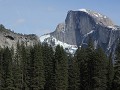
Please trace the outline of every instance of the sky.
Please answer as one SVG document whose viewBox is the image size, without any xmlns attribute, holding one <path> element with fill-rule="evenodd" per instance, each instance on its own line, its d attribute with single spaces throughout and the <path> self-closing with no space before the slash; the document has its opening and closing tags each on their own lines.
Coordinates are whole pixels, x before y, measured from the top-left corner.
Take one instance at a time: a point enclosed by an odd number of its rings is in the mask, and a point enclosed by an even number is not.
<svg viewBox="0 0 120 90">
<path fill-rule="evenodd" d="M 64 22 L 68 11 L 71 10 L 77 10 L 82 8 L 89 9 L 95 11 L 96 11 L 111 18 L 115 24 L 120 25 L 120 0 L 0 0 L 0 24 L 2 24 L 7 28 L 12 30 L 18 33 L 28 34 L 32 34 L 43 35 L 43 34 L 53 32 L 58 24 Z"/>
</svg>

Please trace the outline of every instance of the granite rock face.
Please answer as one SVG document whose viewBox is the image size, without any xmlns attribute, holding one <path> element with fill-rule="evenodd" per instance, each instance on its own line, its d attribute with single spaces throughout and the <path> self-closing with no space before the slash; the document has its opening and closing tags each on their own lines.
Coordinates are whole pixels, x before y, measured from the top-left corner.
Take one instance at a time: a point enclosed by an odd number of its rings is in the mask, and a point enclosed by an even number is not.
<svg viewBox="0 0 120 90">
<path fill-rule="evenodd" d="M 63 42 L 64 42 L 65 36 L 65 23 L 62 23 L 58 24 L 55 31 L 51 33 L 50 34 L 50 35 Z"/>
<path fill-rule="evenodd" d="M 0 47 L 4 48 L 5 47 L 13 47 L 11 46 L 16 47 L 16 46 L 19 41 L 20 44 L 23 43 L 28 46 L 30 45 L 33 46 L 35 44 L 40 42 L 39 38 L 37 38 L 39 37 L 33 34 L 27 35 L 26 35 L 15 33 L 12 31 L 8 29 L 7 29 L 2 25 L 0 25 Z"/>
<path fill-rule="evenodd" d="M 108 17 L 99 13 L 89 10 L 83 9 L 79 9 L 81 10 L 73 11 L 69 11 L 65 20 L 65 23 L 62 23 L 58 25 L 55 31 L 49 34 L 51 36 L 45 39 L 51 38 L 55 38 L 60 41 L 66 43 L 70 45 L 76 45 L 78 47 L 87 45 L 89 37 L 91 37 L 94 43 L 94 47 L 97 48 L 99 46 L 101 46 L 104 50 L 105 52 L 109 54 L 112 50 L 114 52 L 116 46 L 120 37 L 120 27 L 115 25 Z M 63 46 L 64 48 L 64 45 Z"/>
</svg>

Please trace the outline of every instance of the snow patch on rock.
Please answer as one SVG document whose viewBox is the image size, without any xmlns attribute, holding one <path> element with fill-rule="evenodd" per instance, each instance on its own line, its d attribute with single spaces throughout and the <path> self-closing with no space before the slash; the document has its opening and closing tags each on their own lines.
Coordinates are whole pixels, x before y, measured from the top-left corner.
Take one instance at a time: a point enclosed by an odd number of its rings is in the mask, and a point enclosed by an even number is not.
<svg viewBox="0 0 120 90">
<path fill-rule="evenodd" d="M 113 30 L 118 30 L 117 27 L 113 26 L 106 26 L 109 28 Z"/>
<path fill-rule="evenodd" d="M 43 42 L 44 42 L 45 39 L 50 37 L 50 34 L 47 34 L 40 36 L 40 41 Z"/>
<path fill-rule="evenodd" d="M 89 12 L 85 9 L 77 9 L 80 11 L 88 13 Z"/>
<path fill-rule="evenodd" d="M 41 43 L 47 43 L 53 47 L 53 48 L 57 46 L 58 45 L 62 46 L 66 51 L 67 52 L 73 54 L 74 54 L 78 47 L 76 45 L 72 45 L 62 42 L 58 40 L 54 37 L 49 35 L 49 34 L 45 35 L 40 36 L 40 39 Z"/>
</svg>

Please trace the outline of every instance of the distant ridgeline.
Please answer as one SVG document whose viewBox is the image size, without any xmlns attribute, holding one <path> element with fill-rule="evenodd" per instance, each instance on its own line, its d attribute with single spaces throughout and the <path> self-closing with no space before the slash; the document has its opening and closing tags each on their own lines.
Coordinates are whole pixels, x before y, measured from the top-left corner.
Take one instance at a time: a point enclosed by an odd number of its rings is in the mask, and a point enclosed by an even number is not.
<svg viewBox="0 0 120 90">
<path fill-rule="evenodd" d="M 115 50 L 115 49 L 119 41 L 120 35 L 120 27 L 114 24 L 111 19 L 104 15 L 94 11 L 85 9 L 80 9 L 75 11 L 73 10 L 68 11 L 67 17 L 66 18 L 64 22 L 65 23 L 61 23 L 57 26 L 55 31 L 51 33 L 46 34 L 41 36 L 40 37 L 41 42 L 45 42 L 55 47 L 59 44 L 59 45 L 63 46 L 64 49 L 68 52 L 72 53 L 72 55 L 76 51 L 78 47 L 86 47 L 88 44 L 89 37 L 91 37 L 95 49 L 99 47 L 99 46 L 102 47 L 102 48 L 107 55 L 110 55 L 111 51 L 114 56 Z"/>
<path fill-rule="evenodd" d="M 39 38 L 35 35 L 33 34 L 25 35 L 27 34 L 22 35 L 24 34 L 14 33 L 16 32 L 9 30 L 11 29 L 6 29 L 1 23 L 0 28 L 0 46 L 3 47 L 13 47 L 11 46 L 16 47 L 17 43 L 17 42 L 26 44 L 27 45 L 33 45 L 39 42 Z"/>
</svg>

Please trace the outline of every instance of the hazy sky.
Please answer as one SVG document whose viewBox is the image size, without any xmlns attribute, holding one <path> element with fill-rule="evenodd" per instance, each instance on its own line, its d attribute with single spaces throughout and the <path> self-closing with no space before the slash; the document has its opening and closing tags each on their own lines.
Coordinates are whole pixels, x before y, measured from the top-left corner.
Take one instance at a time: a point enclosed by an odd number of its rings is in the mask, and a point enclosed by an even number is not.
<svg viewBox="0 0 120 90">
<path fill-rule="evenodd" d="M 28 34 L 33 33 L 39 35 L 41 35 L 45 33 L 50 33 L 48 32 L 54 31 L 58 23 L 64 22 L 66 15 L 69 10 L 76 10 L 82 8 L 84 8 L 96 11 L 108 16 L 109 17 L 116 23 L 114 24 L 120 25 L 120 0 L 0 0 L 0 23 L 4 25 L 5 27 L 15 31 L 15 32 Z"/>
</svg>

